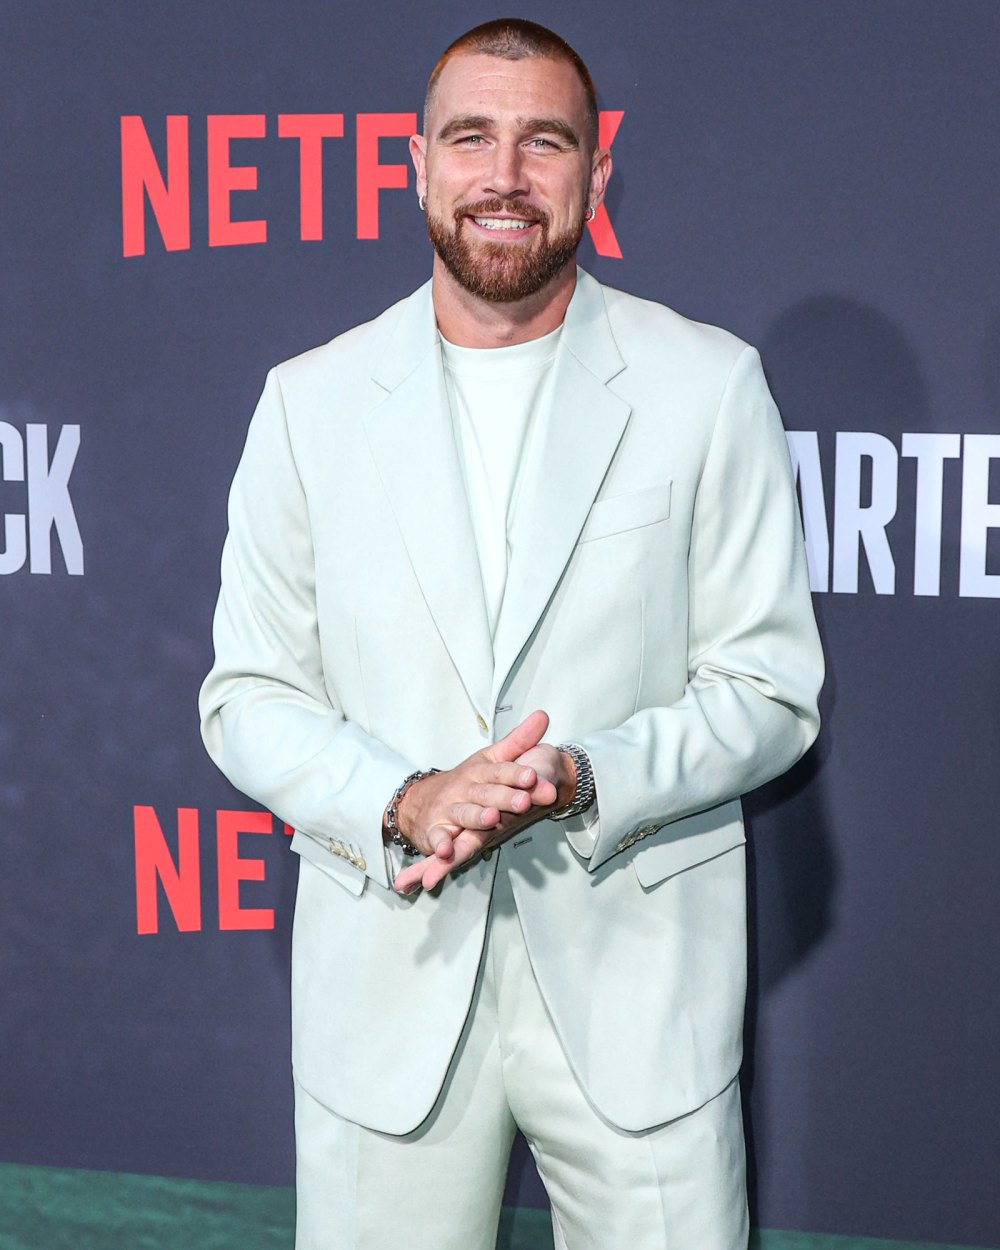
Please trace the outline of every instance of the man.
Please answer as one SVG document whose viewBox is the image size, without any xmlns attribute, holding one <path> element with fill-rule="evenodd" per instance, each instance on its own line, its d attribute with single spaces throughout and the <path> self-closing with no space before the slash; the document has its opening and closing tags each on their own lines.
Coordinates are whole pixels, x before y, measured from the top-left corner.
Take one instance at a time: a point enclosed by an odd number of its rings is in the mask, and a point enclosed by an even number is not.
<svg viewBox="0 0 1000 1250">
<path fill-rule="evenodd" d="M 822 669 L 783 434 L 754 351 L 729 335 L 598 284 L 573 263 L 583 229 L 604 195 L 612 159 L 597 143 L 597 106 L 588 70 L 562 39 L 526 21 L 494 21 L 467 33 L 442 56 L 428 87 L 423 134 L 411 140 L 417 189 L 435 251 L 432 281 L 379 318 L 271 371 L 234 482 L 215 629 L 216 663 L 201 693 L 207 748 L 233 782 L 294 826 L 301 867 L 292 953 L 300 1250 L 409 1247 L 480 1250 L 493 1245 L 514 1128 L 524 1131 L 551 1199 L 557 1240 L 574 1250 L 732 1250 L 746 1244 L 746 1199 L 738 1085 L 745 976 L 744 836 L 738 796 L 788 768 L 814 739 Z"/>
</svg>

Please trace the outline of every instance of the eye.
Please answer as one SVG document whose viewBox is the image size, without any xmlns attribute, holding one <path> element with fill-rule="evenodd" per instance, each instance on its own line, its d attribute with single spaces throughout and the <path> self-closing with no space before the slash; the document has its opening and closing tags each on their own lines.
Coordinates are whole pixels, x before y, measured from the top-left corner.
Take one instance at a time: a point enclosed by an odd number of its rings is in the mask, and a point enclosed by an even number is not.
<svg viewBox="0 0 1000 1250">
<path fill-rule="evenodd" d="M 455 145 L 472 147 L 481 146 L 484 142 L 484 137 L 480 134 L 471 134 L 458 137 Z"/>
<path fill-rule="evenodd" d="M 553 140 L 543 137 L 538 136 L 529 140 L 528 146 L 540 150 L 551 149 L 555 150 L 559 147 Z"/>
</svg>

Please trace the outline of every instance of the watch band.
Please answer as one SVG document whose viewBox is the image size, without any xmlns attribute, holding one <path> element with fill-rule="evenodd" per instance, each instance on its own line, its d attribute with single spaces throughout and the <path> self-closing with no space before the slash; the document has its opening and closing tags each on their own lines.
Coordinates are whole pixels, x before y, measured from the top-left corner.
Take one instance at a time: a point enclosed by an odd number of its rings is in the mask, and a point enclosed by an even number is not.
<svg viewBox="0 0 1000 1250">
<path fill-rule="evenodd" d="M 559 821 L 564 820 L 581 813 L 589 808 L 595 800 L 596 791 L 591 762 L 588 754 L 582 747 L 573 743 L 562 743 L 556 748 L 570 755 L 576 766 L 576 788 L 574 797 L 570 803 L 550 813 L 548 818 Z"/>
<path fill-rule="evenodd" d="M 407 839 L 401 832 L 398 825 L 398 806 L 403 796 L 410 786 L 417 781 L 441 771 L 440 769 L 433 768 L 428 770 L 417 770 L 405 778 L 396 789 L 385 811 L 385 827 L 390 841 L 399 846 L 405 854 L 412 856 L 418 856 L 423 853 Z"/>
</svg>

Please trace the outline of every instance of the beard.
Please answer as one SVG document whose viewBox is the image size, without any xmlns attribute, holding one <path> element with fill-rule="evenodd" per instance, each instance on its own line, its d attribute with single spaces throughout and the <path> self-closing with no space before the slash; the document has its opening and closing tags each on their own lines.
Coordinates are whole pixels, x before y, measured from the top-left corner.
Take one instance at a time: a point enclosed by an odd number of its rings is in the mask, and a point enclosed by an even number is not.
<svg viewBox="0 0 1000 1250">
<path fill-rule="evenodd" d="M 508 200 L 493 198 L 456 208 L 450 228 L 443 218 L 427 213 L 428 237 L 449 272 L 462 287 L 473 295 L 490 303 L 514 303 L 534 295 L 556 276 L 575 255 L 583 234 L 584 222 L 561 235 L 549 238 L 549 215 L 516 199 Z M 471 240 L 464 229 L 466 216 L 486 217 L 505 213 L 538 223 L 540 237 L 530 245 Z"/>
</svg>

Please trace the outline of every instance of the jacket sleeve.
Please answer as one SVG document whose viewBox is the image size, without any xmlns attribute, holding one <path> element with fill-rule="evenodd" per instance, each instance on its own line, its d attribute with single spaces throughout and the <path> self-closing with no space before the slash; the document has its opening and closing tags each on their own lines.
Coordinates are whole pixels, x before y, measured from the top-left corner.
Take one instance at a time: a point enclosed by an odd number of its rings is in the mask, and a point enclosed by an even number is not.
<svg viewBox="0 0 1000 1250">
<path fill-rule="evenodd" d="M 383 810 L 395 787 L 414 766 L 345 717 L 324 677 L 318 632 L 313 553 L 307 503 L 289 439 L 278 374 L 271 371 L 253 418 L 229 499 L 229 532 L 222 555 L 221 589 L 214 620 L 215 663 L 202 686 L 199 703 L 203 738 L 210 756 L 234 785 L 337 855 L 337 872 L 363 873 L 388 888 L 389 878 L 381 834 Z"/>
<path fill-rule="evenodd" d="M 748 347 L 738 357 L 724 389 L 696 494 L 688 564 L 689 599 L 688 680 L 682 697 L 671 706 L 642 708 L 616 728 L 579 737 L 593 764 L 600 814 L 598 837 L 587 865 L 592 872 L 613 855 L 674 821 L 725 803 L 783 773 L 806 751 L 819 730 L 817 698 L 823 678 L 823 659 L 811 603 L 800 520 L 783 429 L 755 350 Z"/>
</svg>

